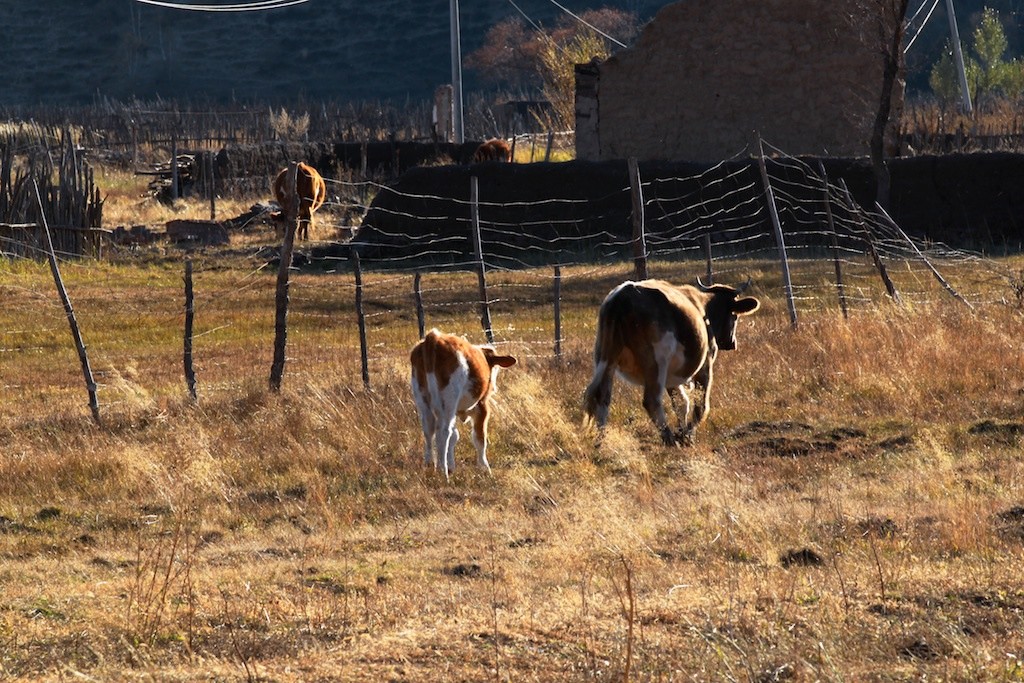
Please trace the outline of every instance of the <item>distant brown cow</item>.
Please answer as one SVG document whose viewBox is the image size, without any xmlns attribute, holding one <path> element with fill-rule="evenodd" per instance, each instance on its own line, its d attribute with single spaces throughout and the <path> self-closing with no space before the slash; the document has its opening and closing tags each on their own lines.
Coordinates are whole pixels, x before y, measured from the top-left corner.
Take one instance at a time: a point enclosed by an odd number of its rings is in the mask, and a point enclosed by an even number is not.
<svg viewBox="0 0 1024 683">
<path fill-rule="evenodd" d="M 473 157 L 473 163 L 479 163 L 488 161 L 511 162 L 511 149 L 508 143 L 502 139 L 494 138 L 483 142 L 476 150 Z"/>
<path fill-rule="evenodd" d="M 297 167 L 296 180 L 296 191 L 299 198 L 299 204 L 297 213 L 298 221 L 296 236 L 301 240 L 308 240 L 313 227 L 313 214 L 323 203 L 326 197 L 326 184 L 316 169 L 306 163 L 300 162 Z M 273 217 L 278 224 L 278 234 L 283 234 L 286 218 L 290 209 L 291 189 L 288 185 L 288 167 L 280 171 L 275 180 L 273 186 L 276 201 L 282 208 L 281 212 Z"/>
</svg>

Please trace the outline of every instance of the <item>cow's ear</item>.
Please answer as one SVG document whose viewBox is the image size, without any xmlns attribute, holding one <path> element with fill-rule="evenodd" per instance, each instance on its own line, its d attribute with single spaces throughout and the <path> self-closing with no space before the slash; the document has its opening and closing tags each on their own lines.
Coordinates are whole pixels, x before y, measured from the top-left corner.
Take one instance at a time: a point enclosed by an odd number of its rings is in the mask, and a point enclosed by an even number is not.
<svg viewBox="0 0 1024 683">
<path fill-rule="evenodd" d="M 732 308 L 734 313 L 738 315 L 747 315 L 753 313 L 760 307 L 760 303 L 758 299 L 751 297 L 745 297 L 735 301 Z"/>
<path fill-rule="evenodd" d="M 517 358 L 510 356 L 498 355 L 492 350 L 494 349 L 485 348 L 484 353 L 489 365 L 493 367 L 495 365 L 506 368 L 513 366 L 517 363 Z"/>
</svg>

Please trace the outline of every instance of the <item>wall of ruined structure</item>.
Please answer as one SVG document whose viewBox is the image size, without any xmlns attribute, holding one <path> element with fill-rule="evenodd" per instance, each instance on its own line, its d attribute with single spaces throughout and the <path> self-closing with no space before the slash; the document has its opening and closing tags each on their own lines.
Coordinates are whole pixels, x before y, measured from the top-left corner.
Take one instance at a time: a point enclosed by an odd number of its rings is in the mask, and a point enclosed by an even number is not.
<svg viewBox="0 0 1024 683">
<path fill-rule="evenodd" d="M 883 83 L 883 36 L 891 36 L 894 20 L 881 18 L 877 8 L 884 4 L 867 0 L 685 0 L 664 7 L 643 31 L 636 44 L 599 63 L 577 67 L 577 158 L 599 160 L 630 157 L 713 162 L 740 153 L 750 144 L 755 129 L 768 142 L 793 155 L 866 156 Z M 902 80 L 894 101 L 894 120 L 902 109 Z M 896 126 L 890 126 L 888 146 L 891 150 Z"/>
</svg>

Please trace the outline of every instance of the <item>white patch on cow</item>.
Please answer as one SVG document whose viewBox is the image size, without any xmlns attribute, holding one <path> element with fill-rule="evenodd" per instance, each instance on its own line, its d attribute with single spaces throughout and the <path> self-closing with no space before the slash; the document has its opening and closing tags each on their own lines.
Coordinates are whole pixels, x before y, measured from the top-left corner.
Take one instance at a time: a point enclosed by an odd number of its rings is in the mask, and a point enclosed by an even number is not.
<svg viewBox="0 0 1024 683">
<path fill-rule="evenodd" d="M 439 379 L 434 373 L 428 374 L 428 389 L 430 396 L 430 406 L 435 419 L 435 428 L 434 439 L 437 456 L 444 465 L 445 476 L 448 477 L 455 468 L 454 452 L 459 436 L 456 426 L 456 417 L 459 411 L 464 410 L 463 405 L 467 400 L 463 395 L 469 383 L 468 364 L 463 354 L 459 353 L 457 357 L 458 363 L 448 380 L 447 385 L 441 389 Z M 470 397 L 468 401 L 470 406 L 476 403 Z"/>
</svg>

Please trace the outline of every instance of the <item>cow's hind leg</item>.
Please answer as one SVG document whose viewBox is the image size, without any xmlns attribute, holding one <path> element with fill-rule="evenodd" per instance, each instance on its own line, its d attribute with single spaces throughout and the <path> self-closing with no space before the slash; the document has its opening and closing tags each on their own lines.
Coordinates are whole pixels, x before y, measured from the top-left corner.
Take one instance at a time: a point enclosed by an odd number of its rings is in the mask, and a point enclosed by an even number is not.
<svg viewBox="0 0 1024 683">
<path fill-rule="evenodd" d="M 702 390 L 701 400 L 694 405 L 692 422 L 684 434 L 683 438 L 689 444 L 693 444 L 695 440 L 695 434 L 697 427 L 701 425 L 707 417 L 710 407 L 710 399 L 713 376 L 713 365 L 710 359 L 695 377 L 695 382 Z"/>
<path fill-rule="evenodd" d="M 424 436 L 424 463 L 428 465 L 435 464 L 432 446 L 437 429 L 437 418 L 433 411 L 428 407 L 422 407 L 420 411 L 421 424 Z"/>
<path fill-rule="evenodd" d="M 584 411 L 588 419 L 596 423 L 599 431 L 598 444 L 601 441 L 610 410 L 610 404 L 612 397 L 613 380 L 615 368 L 610 365 L 604 360 L 596 364 L 594 374 L 591 381 L 585 391 L 584 398 Z"/>
<path fill-rule="evenodd" d="M 480 468 L 486 470 L 489 474 L 491 470 L 486 454 L 488 441 L 487 436 L 487 430 L 489 418 L 489 408 L 485 401 L 480 401 L 469 414 L 473 423 L 472 440 L 477 450 L 477 464 Z"/>
<path fill-rule="evenodd" d="M 645 371 L 643 394 L 643 406 L 652 421 L 658 429 L 663 442 L 667 445 L 675 445 L 675 438 L 669 426 L 664 408 L 663 398 L 666 388 L 663 373 L 656 364 Z"/>
<path fill-rule="evenodd" d="M 435 442 L 437 453 L 435 464 L 435 468 L 442 467 L 446 480 L 454 470 L 454 452 L 459 436 L 454 416 L 441 415 L 435 433 L 436 437 Z"/>
<path fill-rule="evenodd" d="M 437 423 L 437 419 L 433 409 L 418 380 L 414 373 L 411 381 L 413 397 L 421 423 L 424 439 L 424 462 L 429 465 L 433 463 L 433 456 L 432 447 Z"/>
<path fill-rule="evenodd" d="M 669 387 L 667 392 L 677 419 L 677 438 L 682 439 L 688 431 L 691 403 L 690 398 L 688 393 L 689 389 L 689 385 L 681 385 L 674 387 Z"/>
</svg>

